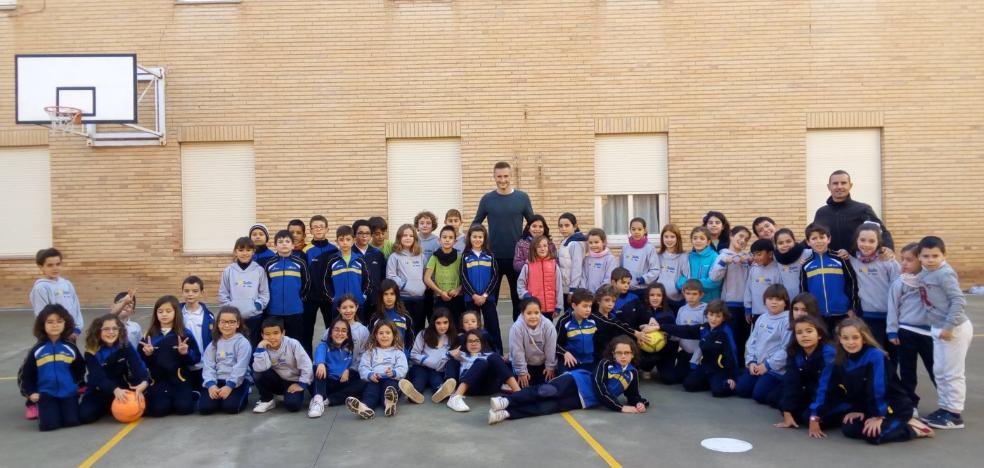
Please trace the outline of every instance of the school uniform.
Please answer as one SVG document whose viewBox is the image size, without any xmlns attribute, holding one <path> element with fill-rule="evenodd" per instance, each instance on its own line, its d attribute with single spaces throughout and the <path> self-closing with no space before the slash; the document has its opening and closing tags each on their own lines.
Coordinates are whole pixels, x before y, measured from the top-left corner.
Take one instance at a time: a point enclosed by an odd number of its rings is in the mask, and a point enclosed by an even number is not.
<svg viewBox="0 0 984 468">
<path fill-rule="evenodd" d="M 259 328 L 262 322 L 263 312 L 271 300 L 270 289 L 270 284 L 267 272 L 263 265 L 253 262 L 245 266 L 237 262 L 233 262 L 224 269 L 220 279 L 218 298 L 220 306 L 233 306 L 239 311 L 243 320 L 250 331 L 250 339 L 255 342 L 259 342 Z M 203 339 L 202 344 L 210 342 Z"/>
<path fill-rule="evenodd" d="M 153 352 L 149 357 L 144 353 L 142 347 L 136 348 L 147 367 L 150 379 L 150 384 L 146 392 L 146 411 L 149 416 L 162 417 L 172 413 L 183 415 L 193 413 L 195 404 L 193 392 L 199 389 L 193 386 L 190 377 L 190 368 L 201 361 L 199 346 L 190 330 L 185 329 L 183 335 L 187 339 L 188 351 L 184 356 L 176 350 L 180 338 L 174 330 L 169 330 L 165 333 L 149 337 L 154 348 Z"/>
<path fill-rule="evenodd" d="M 514 249 L 513 266 L 514 270 L 518 273 L 529 262 L 532 236 L 526 236 L 517 241 Z M 547 245 L 551 257 L 556 259 L 558 254 L 556 246 L 553 242 L 548 239 Z"/>
<path fill-rule="evenodd" d="M 709 274 L 710 279 L 721 282 L 721 299 L 725 301 L 730 314 L 730 324 L 738 342 L 739 352 L 743 353 L 744 343 L 750 331 L 750 325 L 744 316 L 745 293 L 751 268 L 748 261 L 752 255 L 748 252 L 737 252 L 725 247 L 720 251 Z M 738 256 L 734 262 L 728 263 L 724 259 L 734 256 Z"/>
<path fill-rule="evenodd" d="M 690 266 L 687 254 L 679 253 L 664 252 L 659 254 L 660 268 L 660 273 L 656 281 L 663 285 L 667 294 L 667 300 L 674 312 L 685 303 L 682 293 L 678 286 L 678 281 L 680 277 L 690 277 Z"/>
<path fill-rule="evenodd" d="M 408 313 L 412 317 L 414 324 L 421 327 L 425 326 L 427 318 L 424 306 L 426 286 L 423 280 L 426 263 L 423 254 L 413 255 L 406 251 L 394 251 L 387 261 L 386 277 L 395 281 L 400 289 L 400 297 Z"/>
<path fill-rule="evenodd" d="M 548 258 L 526 263 L 522 266 L 517 283 L 518 293 L 522 299 L 537 298 L 541 304 L 541 313 L 551 319 L 562 311 L 563 305 L 563 291 L 562 276 L 556 259 Z"/>
<path fill-rule="evenodd" d="M 684 338 L 699 340 L 699 346 L 692 356 L 690 363 L 691 370 L 683 380 L 683 388 L 689 392 L 697 392 L 710 390 L 713 397 L 725 397 L 733 395 L 734 391 L 726 381 L 730 380 L 735 381 L 740 371 L 739 359 L 737 354 L 734 334 L 729 323 L 723 323 L 713 329 L 708 323 L 696 325 L 668 325 L 665 329 L 668 334 Z"/>
<path fill-rule="evenodd" d="M 751 325 L 748 320 L 754 323 L 758 317 L 769 312 L 765 306 L 764 293 L 769 287 L 776 284 L 782 284 L 780 264 L 772 260 L 768 265 L 754 264 L 750 266 L 745 286 L 743 305 L 743 311 L 737 315 L 738 320 L 732 315 L 732 324 L 736 323 L 740 320 L 743 326 L 734 328 L 736 335 L 737 345 L 739 356 L 744 356 L 745 345 L 751 330 Z"/>
<path fill-rule="evenodd" d="M 618 260 L 611 253 L 609 249 L 605 248 L 601 253 L 588 252 L 583 260 L 582 275 L 582 280 L 580 287 L 587 289 L 593 293 L 602 285 L 610 283 L 611 276 L 614 269 L 618 267 Z"/>
<path fill-rule="evenodd" d="M 212 341 L 212 329 L 214 317 L 205 303 L 199 302 L 199 308 L 195 310 L 189 310 L 186 303 L 180 303 L 184 324 L 194 338 L 194 343 L 197 345 L 200 357 L 204 354 L 205 347 Z M 188 368 L 188 380 L 195 392 L 199 391 L 203 383 L 202 376 L 202 368 L 203 364 L 200 360 Z"/>
<path fill-rule="evenodd" d="M 148 380 L 147 371 L 135 349 L 125 342 L 121 346 L 113 347 L 101 346 L 95 353 L 85 352 L 85 361 L 87 372 L 86 392 L 82 397 L 79 408 L 80 421 L 84 424 L 94 422 L 110 412 L 111 403 L 115 399 L 114 390 L 118 388 L 129 390 L 131 386 L 135 386 Z"/>
<path fill-rule="evenodd" d="M 368 350 L 362 355 L 359 366 L 359 377 L 366 383 L 362 395 L 361 402 L 372 409 L 382 404 L 382 397 L 386 388 L 391 387 L 399 391 L 398 381 L 406 377 L 409 369 L 407 357 L 403 349 L 392 348 L 375 348 Z M 390 368 L 393 376 L 386 376 L 386 368 Z M 372 375 L 377 376 L 377 383 L 370 380 Z"/>
<path fill-rule="evenodd" d="M 655 372 L 662 383 L 667 384 L 677 383 L 676 362 L 679 349 L 679 341 L 667 339 L 662 349 L 654 353 L 650 353 L 640 350 L 638 369 L 649 372 Z M 634 329 L 639 329 L 650 322 L 651 318 L 655 320 L 663 330 L 675 324 L 675 315 L 672 310 L 646 309 L 641 307 L 636 309 L 636 315 L 632 317 L 623 317 L 624 321 Z"/>
<path fill-rule="evenodd" d="M 594 336 L 598 330 L 593 314 L 582 320 L 578 319 L 573 313 L 567 313 L 556 323 L 557 335 L 557 357 L 558 365 L 562 366 L 562 370 L 568 370 L 564 361 L 564 354 L 570 352 L 577 362 L 576 368 L 587 369 L 593 369 L 594 357 Z"/>
<path fill-rule="evenodd" d="M 492 340 L 491 346 L 498 350 L 503 349 L 503 345 L 496 307 L 497 303 L 498 283 L 499 276 L 497 261 L 490 252 L 469 250 L 463 256 L 460 267 L 460 276 L 466 309 L 475 302 L 471 295 L 484 295 L 487 301 L 481 306 L 472 306 L 481 311 L 483 326 L 488 330 Z"/>
<path fill-rule="evenodd" d="M 305 307 L 303 300 L 307 295 L 311 283 L 311 279 L 305 258 L 296 254 L 285 257 L 279 255 L 268 262 L 265 267 L 269 282 L 270 300 L 266 310 L 268 316 L 277 316 L 283 321 L 285 334 L 308 344 L 304 349 L 310 353 L 310 344 L 313 337 L 313 320 L 308 328 L 304 318 Z"/>
<path fill-rule="evenodd" d="M 828 387 L 834 371 L 836 350 L 832 344 L 820 344 L 808 357 L 800 347 L 797 352 L 787 357 L 786 371 L 783 377 L 781 397 L 779 403 L 780 411 L 790 413 L 798 424 L 808 424 L 812 412 L 821 410 L 824 412 L 816 414 L 821 420 L 821 427 L 829 427 L 839 425 L 843 417 L 850 408 L 843 400 L 844 393 L 839 388 L 830 392 L 825 392 L 823 406 L 814 407 L 819 389 Z"/>
<path fill-rule="evenodd" d="M 329 341 L 331 337 L 324 337 L 316 349 L 313 365 L 315 369 L 323 363 L 326 367 L 326 378 L 314 378 L 314 395 L 320 395 L 329 406 L 337 406 L 343 404 L 348 397 L 361 396 L 366 384 L 359 378 L 357 366 L 359 362 L 353 362 L 354 358 L 353 350 L 335 346 Z M 349 376 L 345 382 L 340 381 L 346 370 Z"/>
<path fill-rule="evenodd" d="M 591 316 L 597 326 L 597 332 L 593 335 L 594 345 L 593 343 L 595 362 L 600 361 L 611 340 L 619 336 L 624 335 L 634 339 L 634 330 L 630 326 L 613 315 L 614 309 L 607 316 L 599 312 L 592 311 Z"/>
<path fill-rule="evenodd" d="M 936 271 L 924 270 L 917 275 L 921 293 L 921 297 L 930 322 L 934 349 L 933 353 L 934 373 L 938 396 L 938 407 L 957 414 L 963 412 L 966 395 L 965 361 L 974 333 L 974 329 L 965 312 L 966 300 L 960 288 L 957 274 L 948 263 L 944 262 Z M 948 341 L 939 337 L 943 330 L 950 330 L 953 334 Z"/>
<path fill-rule="evenodd" d="M 415 322 L 412 317 L 399 314 L 395 309 L 386 309 L 384 312 L 384 319 L 394 323 L 401 337 L 403 343 L 406 356 L 409 360 L 409 355 L 416 332 Z M 374 320 L 370 327 L 375 328 L 376 324 L 379 320 Z"/>
<path fill-rule="evenodd" d="M 787 359 L 786 347 L 792 337 L 792 333 L 789 329 L 789 314 L 786 310 L 777 314 L 762 314 L 755 322 L 746 347 L 744 362 L 745 370 L 739 378 L 736 387 L 736 393 L 743 398 L 753 398 L 756 402 L 776 407 L 781 397 L 782 381 Z M 749 373 L 747 369 L 750 364 L 764 364 L 767 370 L 766 374 L 756 376 Z"/>
<path fill-rule="evenodd" d="M 63 277 L 60 276 L 54 279 L 40 278 L 36 280 L 29 294 L 29 299 L 33 309 L 35 317 L 39 315 L 46 305 L 53 304 L 63 305 L 74 320 L 74 335 L 81 335 L 84 326 L 84 322 L 78 297 L 73 284 Z"/>
<path fill-rule="evenodd" d="M 701 251 L 692 250 L 687 257 L 690 271 L 690 275 L 681 275 L 677 281 L 677 288 L 682 291 L 684 283 L 690 279 L 695 279 L 700 281 L 704 290 L 704 294 L 701 301 L 707 303 L 715 299 L 719 299 L 721 294 L 721 281 L 715 281 L 710 278 L 710 272 L 717 260 L 717 252 L 711 248 L 708 247 Z"/>
<path fill-rule="evenodd" d="M 303 312 L 301 326 L 301 335 L 293 337 L 299 340 L 310 356 L 312 352 L 312 341 L 314 337 L 314 330 L 319 312 L 326 327 L 330 326 L 337 314 L 332 300 L 333 296 L 326 284 L 327 274 L 331 260 L 338 251 L 336 246 L 326 239 L 316 239 L 298 256 L 303 257 L 306 263 L 310 280 L 310 284 L 306 293 L 302 296 L 303 304 Z"/>
<path fill-rule="evenodd" d="M 267 347 L 257 348 L 253 353 L 252 369 L 255 374 L 255 383 L 259 393 L 259 401 L 263 402 L 272 401 L 275 395 L 284 395 L 284 407 L 290 412 L 300 411 L 304 401 L 304 392 L 308 390 L 312 380 L 312 361 L 298 340 L 285 336 L 277 349 Z M 300 386 L 303 390 L 294 392 L 287 390 L 293 383 Z"/>
<path fill-rule="evenodd" d="M 801 290 L 812 294 L 816 297 L 822 317 L 826 320 L 828 328 L 833 333 L 840 321 L 847 317 L 848 311 L 852 310 L 857 314 L 860 310 L 860 303 L 855 272 L 849 262 L 845 262 L 831 255 L 829 251 L 822 254 L 814 252 L 802 266 L 801 275 Z"/>
<path fill-rule="evenodd" d="M 678 343 L 678 349 L 674 357 L 669 364 L 658 369 L 661 381 L 666 384 L 682 383 L 690 372 L 690 362 L 695 354 L 699 349 L 700 342 L 698 337 L 685 338 L 671 337 L 670 340 Z M 674 325 L 681 326 L 691 326 L 706 323 L 705 311 L 706 303 L 699 303 L 695 308 L 686 303 L 677 311 Z"/>
<path fill-rule="evenodd" d="M 500 388 L 508 379 L 513 377 L 512 371 L 498 353 L 484 351 L 473 354 L 463 350 L 458 359 L 458 375 L 448 375 L 449 378 L 456 378 L 459 384 L 466 384 L 468 387 L 466 395 L 490 395 L 498 392 Z"/>
<path fill-rule="evenodd" d="M 353 252 L 359 253 L 362 257 L 367 269 L 370 285 L 370 293 L 366 295 L 365 301 L 359 310 L 359 319 L 364 323 L 368 323 L 371 312 L 375 310 L 376 304 L 376 294 L 372 293 L 372 288 L 378 287 L 385 278 L 387 262 L 386 257 L 380 250 L 369 244 L 364 252 L 357 245 L 353 245 Z"/>
<path fill-rule="evenodd" d="M 416 336 L 410 354 L 410 364 L 413 368 L 410 379 L 413 385 L 419 392 L 429 388 L 433 392 L 437 391 L 445 380 L 445 371 L 449 359 L 448 352 L 450 348 L 448 336 L 439 336 L 437 348 L 428 346 L 425 341 L 425 333 L 421 332 Z"/>
<path fill-rule="evenodd" d="M 275 251 L 270 249 L 268 246 L 264 245 L 263 246 L 255 247 L 254 254 L 251 260 L 252 261 L 260 265 L 264 265 L 267 261 L 277 255 Z"/>
<path fill-rule="evenodd" d="M 628 405 L 633 406 L 641 403 L 648 407 L 650 403 L 638 393 L 639 381 L 638 372 L 631 363 L 624 367 L 611 359 L 603 359 L 593 372 L 581 369 L 576 369 L 561 375 L 545 384 L 528 387 L 505 397 L 509 403 L 506 409 L 509 415 L 508 419 L 518 419 L 553 414 L 558 412 L 603 406 L 613 411 L 621 411 L 623 406 L 618 399 L 624 395 Z"/>
<path fill-rule="evenodd" d="M 540 384 L 545 382 L 544 371 L 548 369 L 555 371 L 557 366 L 557 331 L 549 320 L 542 317 L 536 327 L 531 329 L 522 318 L 515 321 L 509 331 L 510 359 L 513 371 L 517 376 L 528 375 L 532 384 Z"/>
<path fill-rule="evenodd" d="M 887 340 L 887 328 L 886 319 L 888 307 L 888 296 L 891 285 L 895 278 L 901 273 L 900 266 L 895 260 L 883 260 L 875 258 L 866 261 L 855 256 L 851 256 L 849 260 L 856 276 L 861 313 L 857 314 L 862 317 L 871 330 L 873 335 L 882 347 L 887 350 L 894 360 L 895 354 L 895 347 Z"/>
<path fill-rule="evenodd" d="M 248 399 L 250 384 L 249 367 L 252 350 L 249 340 L 239 333 L 228 339 L 220 337 L 215 341 L 208 344 L 202 357 L 203 365 L 203 390 L 198 402 L 199 414 L 208 415 L 220 410 L 228 414 L 235 414 L 240 412 L 246 405 Z M 232 389 L 232 393 L 225 399 L 212 399 L 207 390 L 213 386 L 220 388 L 228 387 Z"/>
<path fill-rule="evenodd" d="M 37 403 L 39 431 L 49 431 L 64 427 L 72 427 L 81 424 L 78 394 L 79 387 L 83 384 L 86 368 L 86 364 L 78 348 L 70 342 L 60 339 L 53 341 L 47 339 L 34 345 L 29 352 L 18 374 L 18 381 L 23 395 L 28 396 L 35 393 L 41 395 Z"/>
<path fill-rule="evenodd" d="M 898 339 L 897 358 L 901 382 L 915 408 L 921 399 L 916 392 L 918 379 L 917 372 L 917 360 L 921 358 L 931 381 L 935 384 L 933 353 L 934 347 L 929 317 L 921 298 L 918 280 L 915 274 L 902 274 L 892 282 L 887 299 L 886 333 L 889 340 Z"/>
<path fill-rule="evenodd" d="M 124 332 L 127 338 L 128 343 L 135 349 L 139 347 L 141 339 L 143 338 L 142 327 L 135 320 L 127 319 L 125 320 L 121 319 L 124 326 Z"/>
<path fill-rule="evenodd" d="M 641 300 L 636 294 L 635 292 L 630 291 L 626 293 L 617 296 L 612 313 L 615 317 L 625 322 L 624 316 L 634 317 L 636 309 L 642 307 Z"/>
<path fill-rule="evenodd" d="M 805 247 L 805 243 L 798 243 L 784 254 L 780 253 L 777 249 L 774 252 L 774 258 L 780 270 L 781 283 L 785 287 L 790 298 L 792 298 L 804 291 L 801 285 L 802 263 L 813 255 L 813 251 Z"/>
<path fill-rule="evenodd" d="M 622 247 L 620 258 L 620 263 L 622 267 L 628 269 L 632 276 L 632 279 L 630 288 L 634 290 L 643 290 L 658 279 L 661 267 L 658 253 L 656 247 L 643 237 L 641 247 L 636 247 L 632 245 L 633 240 L 630 238 L 628 243 Z"/>
<path fill-rule="evenodd" d="M 557 259 L 561 274 L 564 294 L 571 294 L 582 282 L 583 274 L 582 270 L 583 266 L 583 260 L 587 251 L 586 244 L 586 237 L 579 229 L 576 232 L 563 240 L 558 251 Z M 569 304 L 565 304 L 565 310 L 569 308 Z"/>
<path fill-rule="evenodd" d="M 440 240 L 439 236 L 432 232 L 429 237 L 420 236 L 420 240 L 421 252 L 423 256 L 423 265 L 426 267 L 435 252 L 441 249 Z M 435 296 L 433 290 L 425 287 L 424 294 L 424 299 L 420 306 L 422 310 L 421 316 L 426 320 L 429 320 L 433 313 Z M 424 321 L 417 322 L 423 324 Z"/>
<path fill-rule="evenodd" d="M 449 359 L 446 364 L 445 371 L 445 376 L 448 378 L 456 378 L 459 376 L 461 368 L 461 362 L 455 359 Z M 457 341 L 458 345 L 456 349 L 464 353 L 464 340 L 465 342 L 464 332 L 458 334 Z M 479 329 L 483 340 L 487 343 L 491 343 L 491 337 L 488 331 L 483 328 Z M 481 351 L 486 352 L 490 351 L 501 356 L 505 351 L 489 346 L 487 346 Z"/>
<path fill-rule="evenodd" d="M 358 306 L 362 307 L 366 299 L 371 293 L 372 285 L 367 265 L 362 256 L 353 250 L 349 255 L 347 259 L 339 252 L 328 258 L 326 262 L 327 266 L 322 281 L 324 290 L 332 304 L 332 309 L 336 308 L 341 297 L 346 294 L 354 296 Z M 333 322 L 337 313 L 333 311 L 331 319 L 327 324 Z"/>
</svg>

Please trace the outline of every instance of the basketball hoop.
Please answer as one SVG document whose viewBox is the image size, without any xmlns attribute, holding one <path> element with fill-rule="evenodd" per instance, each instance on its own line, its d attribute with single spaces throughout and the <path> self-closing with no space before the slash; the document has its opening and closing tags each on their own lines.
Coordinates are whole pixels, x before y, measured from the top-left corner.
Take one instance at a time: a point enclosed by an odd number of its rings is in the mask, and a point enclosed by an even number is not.
<svg viewBox="0 0 984 468">
<path fill-rule="evenodd" d="M 81 125 L 82 121 L 82 112 L 80 109 L 66 106 L 48 106 L 44 108 L 51 121 L 51 129 L 52 133 L 59 132 L 63 134 L 74 133 L 76 125 Z"/>
</svg>

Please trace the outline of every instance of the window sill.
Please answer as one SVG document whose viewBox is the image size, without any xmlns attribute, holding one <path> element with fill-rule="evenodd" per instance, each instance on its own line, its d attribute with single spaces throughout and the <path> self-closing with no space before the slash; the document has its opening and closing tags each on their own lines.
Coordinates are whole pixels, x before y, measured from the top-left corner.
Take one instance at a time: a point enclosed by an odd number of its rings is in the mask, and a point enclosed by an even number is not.
<svg viewBox="0 0 984 468">
<path fill-rule="evenodd" d="M 242 2 L 242 0 L 176 0 L 173 2 L 177 5 L 182 5 L 205 4 L 237 4 Z"/>
<path fill-rule="evenodd" d="M 215 251 L 217 252 L 182 252 L 179 256 L 186 257 L 231 257 L 230 252 L 226 251 L 221 252 Z"/>
</svg>

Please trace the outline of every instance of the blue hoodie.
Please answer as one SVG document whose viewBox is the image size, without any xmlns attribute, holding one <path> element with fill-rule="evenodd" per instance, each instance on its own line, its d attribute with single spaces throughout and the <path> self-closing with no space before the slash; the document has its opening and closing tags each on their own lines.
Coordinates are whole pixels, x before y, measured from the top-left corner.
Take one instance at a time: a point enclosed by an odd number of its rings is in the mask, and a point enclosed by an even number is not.
<svg viewBox="0 0 984 468">
<path fill-rule="evenodd" d="M 850 264 L 832 256 L 827 252 L 821 254 L 814 252 L 802 266 L 801 275 L 801 291 L 810 293 L 816 297 L 822 317 L 839 316 L 846 315 L 848 311 L 853 310 L 856 314 L 861 310 L 854 270 Z"/>
<path fill-rule="evenodd" d="M 310 282 L 310 278 L 306 261 L 295 253 L 285 257 L 278 255 L 267 262 L 265 268 L 269 281 L 270 300 L 268 304 L 267 312 L 271 315 L 280 316 L 296 315 L 304 313 L 304 305 L 302 299 L 306 297 Z"/>
<path fill-rule="evenodd" d="M 28 396 L 34 393 L 43 393 L 58 398 L 77 397 L 77 390 L 83 381 L 86 367 L 85 362 L 74 344 L 59 339 L 53 342 L 48 340 L 37 343 L 30 351 L 21 370 L 19 380 L 23 394 Z"/>
<path fill-rule="evenodd" d="M 721 295 L 722 281 L 715 281 L 710 278 L 710 273 L 716 262 L 718 254 L 711 247 L 707 247 L 702 251 L 692 250 L 688 257 L 688 261 L 690 270 L 689 275 L 683 275 L 682 273 L 677 281 L 677 288 L 682 291 L 684 283 L 690 279 L 695 279 L 700 281 L 704 290 L 704 294 L 701 301 L 707 303 L 715 299 L 719 299 Z"/>
</svg>

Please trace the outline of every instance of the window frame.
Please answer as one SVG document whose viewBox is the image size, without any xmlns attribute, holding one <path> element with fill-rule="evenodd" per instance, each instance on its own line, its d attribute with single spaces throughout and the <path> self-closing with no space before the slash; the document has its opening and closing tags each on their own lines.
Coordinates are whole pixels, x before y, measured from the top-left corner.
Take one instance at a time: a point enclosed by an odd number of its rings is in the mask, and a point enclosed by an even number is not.
<svg viewBox="0 0 984 468">
<path fill-rule="evenodd" d="M 634 205 L 632 197 L 635 195 L 656 195 L 658 207 L 658 219 L 655 224 L 651 220 L 647 219 L 647 230 L 654 231 L 649 234 L 657 234 L 661 231 L 662 227 L 669 223 L 669 197 L 667 193 L 624 193 L 620 194 L 595 194 L 594 199 L 595 226 L 604 229 L 603 203 L 602 198 L 613 196 L 628 196 L 628 210 L 627 219 L 630 220 L 635 217 L 634 210 Z M 629 234 L 615 234 L 609 233 L 606 229 L 607 242 L 609 246 L 616 246 L 620 247 L 628 244 Z M 649 239 L 651 243 L 658 242 L 652 235 Z M 628 231 L 628 225 L 625 230 Z"/>
</svg>

